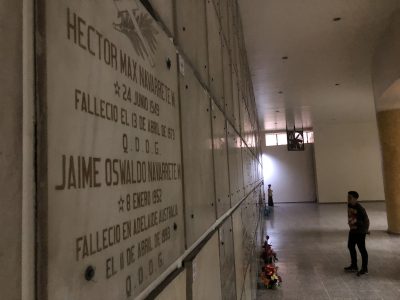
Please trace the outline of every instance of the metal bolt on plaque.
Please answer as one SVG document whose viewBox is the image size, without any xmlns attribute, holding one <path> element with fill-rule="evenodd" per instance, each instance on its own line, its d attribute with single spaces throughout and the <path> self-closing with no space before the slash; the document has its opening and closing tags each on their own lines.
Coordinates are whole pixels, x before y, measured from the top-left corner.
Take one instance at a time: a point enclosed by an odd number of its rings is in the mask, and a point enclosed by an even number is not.
<svg viewBox="0 0 400 300">
<path fill-rule="evenodd" d="M 94 277 L 95 275 L 95 271 L 94 267 L 90 266 L 88 266 L 85 271 L 85 278 L 87 281 L 91 281 Z"/>
</svg>

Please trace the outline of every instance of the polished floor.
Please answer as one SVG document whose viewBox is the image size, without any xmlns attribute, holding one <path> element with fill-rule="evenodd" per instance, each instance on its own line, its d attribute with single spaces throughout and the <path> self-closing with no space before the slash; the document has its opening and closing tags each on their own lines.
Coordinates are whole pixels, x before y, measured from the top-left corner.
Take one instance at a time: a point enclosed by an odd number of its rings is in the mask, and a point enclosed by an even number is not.
<svg viewBox="0 0 400 300">
<path fill-rule="evenodd" d="M 369 215 L 371 226 L 371 234 L 367 238 L 366 243 L 369 254 L 369 274 L 359 278 L 353 273 L 344 273 L 343 267 L 349 265 L 350 260 L 347 245 L 348 228 L 347 223 L 347 208 L 345 204 L 277 204 L 273 209 L 273 213 L 266 219 L 266 232 L 270 237 L 270 242 L 277 253 L 279 260 L 277 264 L 279 268 L 278 272 L 283 278 L 283 285 L 276 290 L 258 290 L 258 299 L 360 299 L 364 300 L 371 299 L 400 299 L 400 236 L 390 235 L 386 232 L 387 227 L 385 207 L 384 203 L 362 203 Z M 359 265 L 361 265 L 361 259 L 358 253 Z"/>
</svg>

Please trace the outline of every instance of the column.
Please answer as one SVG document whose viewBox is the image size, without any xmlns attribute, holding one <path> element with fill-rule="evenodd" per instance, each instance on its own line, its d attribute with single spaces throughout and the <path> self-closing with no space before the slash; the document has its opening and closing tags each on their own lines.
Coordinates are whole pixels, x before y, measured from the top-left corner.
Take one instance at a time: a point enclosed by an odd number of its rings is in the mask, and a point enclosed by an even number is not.
<svg viewBox="0 0 400 300">
<path fill-rule="evenodd" d="M 400 234 L 400 145 L 399 141 L 400 131 L 400 27 L 400 12 L 398 11 L 393 14 L 390 22 L 379 42 L 373 58 L 372 77 L 377 118 L 380 139 L 386 204 L 388 224 L 388 231 L 392 233 Z"/>
</svg>

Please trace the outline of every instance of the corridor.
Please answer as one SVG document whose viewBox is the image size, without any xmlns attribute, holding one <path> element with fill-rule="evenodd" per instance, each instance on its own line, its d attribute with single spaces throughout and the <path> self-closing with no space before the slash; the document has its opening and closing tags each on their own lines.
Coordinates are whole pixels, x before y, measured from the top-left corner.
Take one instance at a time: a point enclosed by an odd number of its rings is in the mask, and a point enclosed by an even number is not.
<svg viewBox="0 0 400 300">
<path fill-rule="evenodd" d="M 126 300 L 393 299 L 400 300 L 400 80 L 400 0 L 110 0 L 106 1 L 58 0 L 0 0 L 0 32 L 4 42 L 0 49 L 0 189 L 2 193 L 0 199 L 0 300 Z M 371 219 L 371 235 L 366 237 L 370 260 L 369 275 L 359 278 L 342 270 L 351 263 L 347 247 L 348 232 L 346 199 L 348 190 L 358 191 Z M 274 290 L 260 289 L 279 283 L 273 263 L 262 269 L 259 261 L 271 262 L 274 254 L 269 247 L 260 250 L 265 234 L 270 234 L 270 242 L 277 253 L 282 286 Z M 357 228 L 364 211 L 355 209 L 350 215 L 350 224 Z M 263 218 L 263 200 L 276 205 L 267 220 Z"/>
<path fill-rule="evenodd" d="M 282 286 L 276 290 L 258 290 L 258 299 L 342 299 L 385 299 L 400 299 L 400 257 L 399 253 L 400 243 L 400 236 L 386 234 L 387 225 L 385 208 L 384 203 L 362 203 L 369 215 L 371 226 L 371 233 L 366 242 L 369 253 L 369 274 L 363 277 L 358 277 L 353 273 L 345 273 L 342 268 L 349 265 L 349 256 L 347 248 L 347 236 L 348 232 L 346 204 L 279 204 L 274 207 L 273 212 L 265 222 L 266 233 L 270 236 L 270 242 L 278 256 L 278 272 L 283 280 Z"/>
</svg>

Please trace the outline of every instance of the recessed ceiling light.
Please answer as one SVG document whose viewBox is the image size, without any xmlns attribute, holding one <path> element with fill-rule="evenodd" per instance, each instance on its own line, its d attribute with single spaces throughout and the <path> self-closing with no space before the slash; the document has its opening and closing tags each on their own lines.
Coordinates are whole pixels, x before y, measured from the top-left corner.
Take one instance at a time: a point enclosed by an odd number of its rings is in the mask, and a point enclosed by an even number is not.
<svg viewBox="0 0 400 300">
<path fill-rule="evenodd" d="M 333 18 L 333 21 L 336 22 L 341 20 L 341 17 L 337 17 Z"/>
<path fill-rule="evenodd" d="M 283 60 L 287 60 L 288 58 L 288 56 L 283 56 L 282 58 Z"/>
</svg>

